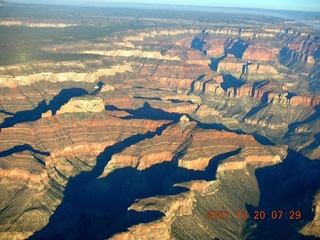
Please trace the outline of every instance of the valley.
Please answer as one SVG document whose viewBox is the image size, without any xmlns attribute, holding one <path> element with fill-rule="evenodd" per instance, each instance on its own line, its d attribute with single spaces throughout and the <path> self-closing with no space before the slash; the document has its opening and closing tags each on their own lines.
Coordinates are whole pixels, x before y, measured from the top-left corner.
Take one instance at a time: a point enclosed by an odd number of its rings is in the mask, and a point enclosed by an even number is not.
<svg viewBox="0 0 320 240">
<path fill-rule="evenodd" d="M 280 11 L 275 15 L 248 13 L 243 10 L 227 13 L 218 9 L 210 11 L 125 8 L 107 8 L 8 4 L 1 7 L 0 36 L 0 239 L 318 239 L 320 230 L 320 66 L 319 27 L 288 20 L 290 12 Z M 228 211 L 230 217 L 223 219 L 207 219 L 208 211 Z M 298 12 L 307 22 L 319 21 L 318 14 Z M 271 212 L 280 210 L 289 214 L 280 219 L 271 219 Z M 268 218 L 255 219 L 255 211 L 266 211 Z M 249 216 L 239 219 L 239 212 L 247 211 Z M 290 220 L 290 211 L 302 213 Z"/>
</svg>

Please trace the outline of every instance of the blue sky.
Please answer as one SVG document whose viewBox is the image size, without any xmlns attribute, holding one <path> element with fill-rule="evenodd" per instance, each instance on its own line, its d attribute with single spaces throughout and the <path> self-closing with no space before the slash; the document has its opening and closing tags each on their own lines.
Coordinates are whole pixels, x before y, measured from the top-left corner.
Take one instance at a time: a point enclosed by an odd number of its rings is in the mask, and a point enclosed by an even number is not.
<svg viewBox="0 0 320 240">
<path fill-rule="evenodd" d="M 187 5 L 198 6 L 226 7 L 254 8 L 265 9 L 291 10 L 309 11 L 313 11 L 320 12 L 320 0 L 51 0 L 50 3 L 60 4 L 59 3 L 65 4 L 88 5 L 98 3 L 116 2 L 131 3 L 138 3 L 161 4 Z M 44 4 L 49 3 L 47 0 L 7 0 L 13 2 L 36 3 L 40 3 Z"/>
</svg>

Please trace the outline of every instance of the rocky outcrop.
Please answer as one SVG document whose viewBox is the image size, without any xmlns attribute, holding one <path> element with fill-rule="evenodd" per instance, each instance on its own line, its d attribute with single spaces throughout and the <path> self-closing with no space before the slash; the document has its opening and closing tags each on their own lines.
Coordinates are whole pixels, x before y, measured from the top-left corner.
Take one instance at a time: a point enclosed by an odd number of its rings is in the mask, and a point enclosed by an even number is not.
<svg viewBox="0 0 320 240">
<path fill-rule="evenodd" d="M 181 79 L 166 77 L 159 77 L 158 80 L 161 85 L 167 86 L 171 88 L 171 89 L 175 89 L 186 90 L 190 90 L 191 88 L 191 86 L 194 80 L 192 79 Z"/>
<path fill-rule="evenodd" d="M 247 96 L 251 97 L 253 94 L 253 89 L 254 89 L 252 85 L 250 84 L 245 84 L 237 88 L 236 89 L 236 97 L 240 98 L 246 96 Z"/>
<path fill-rule="evenodd" d="M 161 100 L 166 101 L 174 101 L 172 100 L 187 102 L 191 102 L 196 104 L 200 104 L 201 102 L 201 98 L 198 96 L 192 95 L 176 94 L 174 95 L 167 95 L 163 97 L 161 97 Z"/>
<path fill-rule="evenodd" d="M 220 115 L 219 111 L 216 110 L 208 107 L 207 105 L 200 105 L 200 107 L 196 110 L 196 114 L 199 118 L 203 118 L 207 117 L 212 116 Z"/>
<path fill-rule="evenodd" d="M 143 170 L 157 164 L 167 161 L 171 161 L 175 158 L 178 158 L 178 166 L 189 169 L 198 170 L 203 170 L 207 167 L 210 160 L 214 157 L 224 153 L 248 146 L 259 148 L 259 144 L 255 142 L 253 138 L 249 136 L 240 136 L 232 133 L 215 131 L 216 130 L 203 130 L 197 129 L 195 123 L 181 118 L 179 124 L 170 127 L 163 132 L 161 136 L 156 136 L 155 138 L 146 140 L 132 146 L 121 153 L 114 155 L 106 167 L 102 176 L 106 176 L 110 173 L 119 168 L 130 167 L 135 168 L 139 170 Z"/>
<path fill-rule="evenodd" d="M 273 98 L 268 95 L 271 93 L 273 93 L 273 97 L 278 91 L 278 95 L 280 91 L 280 93 L 285 93 L 285 91 L 282 91 L 283 86 L 274 81 L 270 80 L 263 80 L 265 81 L 258 82 L 254 88 L 254 92 L 253 97 L 260 100 L 261 101 L 269 103 Z"/>
<path fill-rule="evenodd" d="M 315 195 L 313 203 L 314 214 L 315 212 L 314 220 L 305 226 L 302 230 L 300 230 L 301 233 L 306 236 L 315 237 L 319 238 L 320 236 L 320 194 L 319 192 Z"/>
<path fill-rule="evenodd" d="M 61 107 L 57 112 L 57 114 L 72 113 L 80 113 L 91 112 L 95 113 L 102 112 L 105 108 L 103 100 L 99 97 L 91 96 L 88 95 L 84 97 L 79 97 L 70 99 L 70 101 Z"/>
<path fill-rule="evenodd" d="M 258 187 L 253 180 L 249 180 L 252 176 L 253 172 L 251 168 L 255 169 L 276 164 L 280 162 L 287 156 L 285 148 L 277 147 L 270 147 L 258 149 L 245 148 L 240 154 L 233 157 L 229 157 L 218 166 L 217 177 L 217 181 L 209 181 L 197 180 L 178 184 L 176 185 L 186 187 L 190 190 L 173 196 L 160 196 L 137 200 L 129 209 L 140 212 L 149 211 L 159 211 L 166 215 L 159 220 L 146 224 L 140 224 L 129 228 L 127 232 L 115 235 L 112 239 L 124 239 L 122 238 L 135 239 L 141 237 L 141 234 L 137 235 L 139 230 L 148 237 L 157 237 L 147 229 L 157 228 L 157 232 L 164 239 L 169 239 L 179 236 L 185 238 L 187 236 L 192 238 L 206 235 L 206 238 L 222 237 L 221 229 L 231 228 L 235 231 L 228 230 L 229 238 L 238 236 L 245 226 L 239 223 L 236 215 L 237 209 L 242 207 L 246 201 L 245 195 L 240 194 L 237 190 L 229 191 L 223 190 L 231 185 L 237 184 L 223 180 L 227 177 L 231 179 L 233 174 L 238 174 L 245 169 L 245 177 L 240 181 L 246 181 L 250 186 L 251 196 L 257 194 Z M 225 209 L 221 210 L 222 214 L 231 214 L 223 221 L 218 221 L 218 219 L 210 219 L 209 211 L 218 211 L 223 205 Z M 232 202 L 226 201 L 225 195 L 238 194 L 238 198 Z M 184 226 L 189 228 L 193 226 L 193 231 L 186 232 L 181 231 Z M 244 188 L 238 188 L 245 191 L 246 185 L 240 185 Z M 253 199 L 250 203 L 257 204 Z M 219 198 L 221 201 L 221 206 L 218 202 Z M 247 170 L 245 165 L 250 165 Z M 203 231 L 203 229 L 208 229 L 208 231 Z M 262 155 L 258 154 L 262 151 Z"/>
<path fill-rule="evenodd" d="M 297 105 L 308 107 L 314 107 L 320 104 L 320 96 L 316 95 L 311 95 L 307 96 L 293 96 L 290 100 L 290 104 L 293 106 L 299 106 Z"/>
<path fill-rule="evenodd" d="M 217 38 L 214 36 L 210 37 L 205 38 L 205 43 L 202 48 L 203 53 L 212 58 L 217 58 L 223 56 L 225 53 L 225 47 L 226 49 L 228 42 L 231 40 L 227 37 L 219 38 Z"/>
<path fill-rule="evenodd" d="M 247 49 L 245 50 L 243 54 L 243 58 L 244 60 L 253 61 L 271 61 L 275 60 L 275 57 L 273 52 L 272 49 L 268 48 L 261 47 L 259 46 L 249 45 Z"/>
<path fill-rule="evenodd" d="M 0 238 L 27 238 L 47 224 L 50 217 L 63 199 L 64 188 L 71 176 L 75 176 L 82 171 L 90 171 L 96 165 L 96 157 L 103 152 L 105 148 L 136 134 L 154 131 L 167 121 L 137 120 L 122 120 L 102 112 L 78 116 L 72 112 L 52 116 L 30 123 L 17 124 L 13 127 L 1 129 L 0 136 L 2 143 L 0 149 L 0 191 L 7 194 L 1 194 L 0 233 Z M 23 148 L 28 143 L 27 149 L 37 149 L 20 152 L 19 148 Z M 19 145 L 23 147 L 14 148 Z"/>
<path fill-rule="evenodd" d="M 161 36 L 172 36 L 186 34 L 196 34 L 200 31 L 197 29 L 163 29 L 158 31 L 142 32 L 138 33 L 138 34 L 126 36 L 123 38 L 127 41 L 142 41 L 146 39 L 147 38 L 153 38 Z"/>
<path fill-rule="evenodd" d="M 103 92 L 114 91 L 115 89 L 115 87 L 108 84 L 106 84 L 102 86 L 101 92 Z"/>
<path fill-rule="evenodd" d="M 275 103 L 279 103 L 285 105 L 289 104 L 293 106 L 301 106 L 314 108 L 315 106 L 319 105 L 320 101 L 318 95 L 293 96 L 289 97 L 289 93 L 286 85 L 280 84 L 273 80 L 266 80 L 261 82 L 254 87 L 252 87 L 252 91 L 254 92 L 253 97 L 262 101 L 269 103 L 271 102 Z M 248 85 L 244 85 L 236 90 L 240 93 L 243 87 L 248 94 L 250 92 L 250 88 Z"/>
<path fill-rule="evenodd" d="M 267 147 L 261 151 L 257 152 L 257 149 L 252 149 L 248 148 L 246 149 L 236 156 L 228 158 L 228 160 L 224 161 L 218 168 L 216 172 L 221 173 L 225 171 L 240 170 L 245 170 L 248 165 L 252 165 L 256 167 L 256 168 L 260 167 L 271 166 L 280 163 L 284 160 L 287 155 L 287 149 L 283 147 L 277 147 L 267 148 Z"/>
<path fill-rule="evenodd" d="M 223 95 L 224 93 L 224 91 L 220 84 L 214 81 L 209 81 L 205 83 L 205 93 L 209 93 L 207 94 L 213 93 L 219 95 Z"/>
<path fill-rule="evenodd" d="M 45 168 L 44 164 L 46 156 L 28 151 L 20 151 L 7 156 L 0 157 L 0 191 L 7 194 L 1 194 L 1 202 L 0 207 L 1 211 L 0 230 L 0 238 L 5 239 L 13 239 L 11 238 L 23 239 L 27 238 L 35 232 L 40 229 L 48 222 L 49 218 L 57 204 L 55 201 L 62 201 L 58 194 L 56 195 L 54 200 L 52 201 L 54 191 L 50 188 L 50 178 Z M 47 205 L 42 202 L 46 199 Z"/>
<path fill-rule="evenodd" d="M 43 118 L 47 118 L 52 116 L 53 115 L 51 110 L 49 110 L 46 112 L 41 114 L 42 119 Z"/>
<path fill-rule="evenodd" d="M 3 158 L 2 159 L 1 164 L 0 175 L 1 179 L 10 179 L 19 181 L 20 180 L 27 184 L 27 186 L 31 188 L 35 188 L 39 190 L 43 190 L 49 183 L 49 179 L 47 173 L 46 173 L 44 164 L 45 160 L 45 156 L 38 154 L 32 155 L 32 152 L 28 151 L 24 151 L 22 152 L 14 153 Z"/>
<path fill-rule="evenodd" d="M 191 64 L 198 65 L 209 66 L 211 62 L 211 60 L 207 58 L 200 54 L 201 53 L 195 50 L 189 50 L 186 55 L 182 55 L 181 58 L 182 62 L 185 58 L 187 64 Z"/>
<path fill-rule="evenodd" d="M 171 65 L 167 62 L 160 65 L 158 64 L 144 64 L 143 67 L 138 70 L 138 73 L 142 75 L 142 76 L 146 76 L 150 77 L 151 76 L 156 79 L 158 79 L 161 77 L 169 77 L 179 79 L 190 79 L 195 80 L 204 74 L 206 77 L 217 76 L 217 74 L 213 72 L 209 69 L 208 65 L 179 65 L 181 64 L 175 65 Z"/>
<path fill-rule="evenodd" d="M 105 76 L 113 76 L 117 73 L 123 73 L 127 71 L 132 71 L 131 66 L 127 64 L 125 65 L 121 65 L 111 66 L 111 68 L 99 69 L 92 73 L 84 72 L 80 73 L 76 72 L 64 72 L 60 73 L 46 72 L 39 73 L 27 75 L 28 76 L 22 75 L 16 75 L 12 76 L 8 75 L 4 75 L 0 76 L 0 87 L 8 87 L 13 88 L 19 86 L 30 85 L 42 81 L 48 81 L 56 83 L 59 82 L 71 81 L 78 82 L 89 82 L 93 83 L 98 81 L 100 77 Z M 1 71 L 5 73 L 5 70 Z"/>
<path fill-rule="evenodd" d="M 268 78 L 272 78 L 276 79 L 279 78 L 283 78 L 278 72 L 275 68 L 268 64 L 257 63 L 253 63 L 244 66 L 244 70 L 243 75 L 246 75 L 246 78 L 251 81 L 264 79 Z"/>
<path fill-rule="evenodd" d="M 315 52 L 318 50 L 319 46 L 319 40 L 316 38 L 312 36 L 306 36 L 300 32 L 296 31 L 291 31 L 289 30 L 282 33 L 277 34 L 277 38 L 287 47 L 287 49 L 283 49 L 283 51 L 279 53 L 285 56 L 294 60 L 299 60 L 306 63 L 315 63 L 317 56 L 315 56 Z"/>
<path fill-rule="evenodd" d="M 234 55 L 230 54 L 226 54 L 228 55 L 222 60 L 218 63 L 218 65 L 217 72 L 220 73 L 227 74 L 231 74 L 237 78 L 240 78 L 243 73 L 243 68 L 246 63 L 245 61 L 238 59 L 235 58 Z"/>
<path fill-rule="evenodd" d="M 149 84 L 154 84 L 155 87 L 169 88 L 170 90 L 177 91 L 187 92 L 194 91 L 202 91 L 204 88 L 203 84 L 207 81 L 211 79 L 215 79 L 219 82 L 222 81 L 222 76 L 219 74 L 214 72 L 209 69 L 208 64 L 202 65 L 191 64 L 183 65 L 169 65 L 168 63 L 164 63 L 160 65 L 156 64 L 147 63 L 142 66 L 133 66 L 134 70 L 140 75 L 148 79 L 150 78 L 153 79 L 153 82 Z"/>
<path fill-rule="evenodd" d="M 248 63 L 243 60 L 235 58 L 232 54 L 227 54 L 227 56 L 222 60 L 218 63 L 217 72 L 219 73 L 226 74 L 230 74 L 239 79 L 240 78 L 244 78 L 251 81 L 259 80 L 267 78 L 282 78 L 282 77 L 275 68 L 270 65 L 266 63 Z"/>
<path fill-rule="evenodd" d="M 14 127 L 1 129 L 0 135 L 4 144 L 1 144 L 0 151 L 4 151 L 18 145 L 22 145 L 26 143 L 30 144 L 33 148 L 42 151 L 49 152 L 57 155 L 68 156 L 79 153 L 90 153 L 93 149 L 89 146 L 97 144 L 99 150 L 103 150 L 106 146 L 126 137 L 130 136 L 130 132 L 142 132 L 157 128 L 168 121 L 163 121 L 141 120 L 137 119 L 125 121 L 111 116 L 104 112 L 94 113 L 94 114 L 82 112 L 77 114 L 69 113 L 55 115 L 49 118 L 40 119 L 31 124 L 26 123 L 16 124 Z M 129 136 L 124 133 L 126 129 L 129 130 Z M 18 139 L 13 143 L 11 139 Z M 100 151 L 93 151 L 96 155 Z M 90 131 L 89 135 L 85 132 Z"/>
<path fill-rule="evenodd" d="M 161 221 L 157 221 L 157 222 L 148 223 L 144 224 L 140 224 L 129 228 L 128 232 L 116 234 L 116 235 L 110 238 L 110 239 L 114 240 L 118 240 L 129 239 L 127 240 L 141 239 L 145 238 L 148 239 L 153 238 L 158 239 L 156 238 L 163 239 L 170 239 L 170 232 L 169 228 L 167 224 Z"/>
</svg>

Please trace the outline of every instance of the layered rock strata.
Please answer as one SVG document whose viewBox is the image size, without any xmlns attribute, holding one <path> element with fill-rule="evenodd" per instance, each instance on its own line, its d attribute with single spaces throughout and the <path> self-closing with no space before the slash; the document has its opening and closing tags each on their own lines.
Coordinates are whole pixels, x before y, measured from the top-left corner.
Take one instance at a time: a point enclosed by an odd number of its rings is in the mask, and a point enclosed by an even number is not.
<svg viewBox="0 0 320 240">
<path fill-rule="evenodd" d="M 62 107 L 58 115 L 48 116 L 31 123 L 22 123 L 9 128 L 2 129 L 0 133 L 1 145 L 0 163 L 1 191 L 9 194 L 2 195 L 1 206 L 1 238 L 26 238 L 47 224 L 55 209 L 62 201 L 64 188 L 70 177 L 75 176 L 82 171 L 90 171 L 96 165 L 96 158 L 105 148 L 136 134 L 154 131 L 168 121 L 136 120 L 122 120 L 107 114 L 96 106 L 97 101 L 101 105 L 101 99 L 94 97 L 88 97 L 84 100 L 71 100 L 67 105 Z M 82 108 L 74 110 L 74 102 L 81 103 Z M 22 151 L 26 148 L 30 151 Z"/>
<path fill-rule="evenodd" d="M 69 25 L 60 25 L 59 21 L 44 22 L 34 26 L 31 22 L 12 21 L 2 22 L 11 25 L 27 25 L 31 27 L 71 27 L 84 23 L 86 27 L 100 24 L 97 29 L 89 28 L 99 36 L 107 29 L 109 35 L 97 39 L 94 34 L 88 39 L 76 41 L 85 37 L 60 30 L 66 34 L 60 42 L 48 39 L 42 41 L 40 49 L 50 56 L 65 57 L 78 60 L 46 61 L 35 61 L 0 67 L 0 186 L 1 190 L 0 203 L 0 238 L 7 239 L 43 238 L 134 239 L 220 239 L 265 238 L 266 228 L 272 226 L 277 234 L 273 237 L 287 239 L 303 235 L 316 237 L 319 223 L 319 193 L 314 198 L 314 215 L 311 219 L 309 194 L 319 187 L 319 109 L 320 100 L 317 91 L 319 52 L 319 40 L 311 28 L 301 26 L 301 32 L 290 30 L 286 26 L 298 26 L 280 20 L 272 26 L 259 16 L 251 17 L 259 21 L 241 20 L 245 27 L 238 27 L 237 23 L 211 22 L 202 13 L 190 20 L 190 13 L 181 20 L 178 11 L 172 19 L 144 17 L 141 21 L 125 12 L 116 22 L 114 16 L 95 17 L 87 22 L 78 20 Z M 288 225 L 240 219 L 237 214 L 257 208 L 286 207 L 288 204 L 307 213 L 305 219 Z M 212 210 L 230 211 L 230 219 L 210 219 Z M 292 154 L 292 149 L 305 155 Z M 196 26 L 192 29 L 180 26 Z M 201 25 L 208 22 L 207 28 Z"/>
</svg>

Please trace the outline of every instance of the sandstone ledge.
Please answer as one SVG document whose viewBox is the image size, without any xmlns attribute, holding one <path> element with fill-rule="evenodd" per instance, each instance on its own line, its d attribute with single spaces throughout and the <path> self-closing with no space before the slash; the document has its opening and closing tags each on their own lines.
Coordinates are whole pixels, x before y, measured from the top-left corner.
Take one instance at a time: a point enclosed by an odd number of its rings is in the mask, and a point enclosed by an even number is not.
<svg viewBox="0 0 320 240">
<path fill-rule="evenodd" d="M 42 81 L 61 82 L 69 81 L 78 82 L 88 82 L 93 83 L 98 81 L 100 77 L 105 76 L 114 76 L 118 73 L 123 73 L 127 71 L 132 72 L 132 67 L 128 64 L 120 65 L 110 66 L 110 68 L 103 69 L 99 69 L 93 72 L 63 72 L 59 73 L 47 72 L 38 73 L 27 75 L 17 75 L 13 76 L 9 75 L 0 75 L 0 87 L 9 87 L 11 88 L 19 86 L 30 85 L 34 83 Z M 1 72 L 4 72 L 4 70 L 0 68 Z"/>
<path fill-rule="evenodd" d="M 68 103 L 64 104 L 57 112 L 57 114 L 70 113 L 92 112 L 95 113 L 101 112 L 105 109 L 104 104 L 102 98 L 93 96 L 86 95 L 88 96 L 82 97 L 77 97 L 70 99 Z"/>
<path fill-rule="evenodd" d="M 287 155 L 287 147 L 283 146 L 270 146 L 259 149 L 246 148 L 239 154 L 230 158 L 226 159 L 223 163 L 218 166 L 217 172 L 222 173 L 225 171 L 242 170 L 246 170 L 247 164 L 253 165 L 255 168 L 259 168 L 276 164 L 280 163 L 284 160 Z"/>
</svg>

